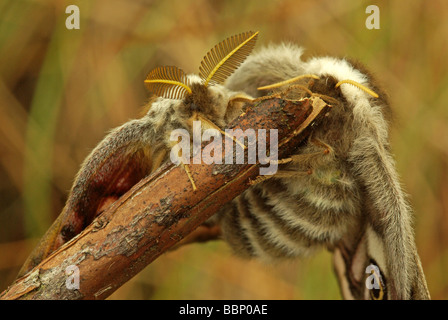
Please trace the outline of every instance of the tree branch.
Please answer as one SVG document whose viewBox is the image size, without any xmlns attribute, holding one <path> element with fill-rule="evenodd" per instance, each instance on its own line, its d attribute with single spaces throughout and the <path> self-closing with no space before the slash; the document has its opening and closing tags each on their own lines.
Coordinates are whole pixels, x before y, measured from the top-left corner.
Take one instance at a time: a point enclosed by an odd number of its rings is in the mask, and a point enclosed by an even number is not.
<svg viewBox="0 0 448 320">
<path fill-rule="evenodd" d="M 238 195 L 250 186 L 250 182 L 258 176 L 260 166 L 248 164 L 190 164 L 190 170 L 199 188 L 194 191 L 182 167 L 170 163 L 163 166 L 153 174 L 142 180 L 93 221 L 85 230 L 53 253 L 23 277 L 18 279 L 0 295 L 0 299 L 104 299 L 162 254 L 187 236 L 217 211 L 223 205 Z M 295 102 L 278 99 L 265 100 L 255 106 L 249 106 L 245 113 L 228 126 L 235 129 L 267 129 L 267 143 L 266 150 L 269 150 L 269 129 L 278 129 L 279 158 L 287 157 L 309 133 L 314 123 L 327 113 L 329 107 L 319 98 L 314 97 Z M 80 289 L 70 289 L 66 288 L 66 268 L 72 265 L 78 266 L 80 277 Z"/>
</svg>

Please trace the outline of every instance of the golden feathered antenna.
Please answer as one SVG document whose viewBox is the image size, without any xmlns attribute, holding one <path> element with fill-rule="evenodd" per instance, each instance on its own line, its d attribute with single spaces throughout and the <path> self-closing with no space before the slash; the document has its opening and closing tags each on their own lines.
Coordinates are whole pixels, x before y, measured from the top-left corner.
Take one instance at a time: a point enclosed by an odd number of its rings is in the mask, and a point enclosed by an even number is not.
<svg viewBox="0 0 448 320">
<path fill-rule="evenodd" d="M 187 93 L 191 93 L 192 91 L 188 84 L 188 80 L 187 76 L 184 71 L 176 67 L 172 66 L 166 66 L 164 67 L 159 67 L 151 71 L 144 82 L 149 90 L 158 96 L 170 99 L 182 99 Z"/>
<path fill-rule="evenodd" d="M 255 43 L 259 32 L 246 32 L 227 39 L 218 44 L 206 54 L 201 63 L 199 74 L 205 87 L 212 83 L 218 83 L 222 84 L 226 79 L 246 58 L 250 53 L 255 45 Z M 144 82 L 149 90 L 158 96 L 170 99 L 183 99 L 187 93 L 192 93 L 187 76 L 181 69 L 173 66 L 166 66 L 164 67 L 159 67 L 150 72 Z"/>
<path fill-rule="evenodd" d="M 219 43 L 205 55 L 201 63 L 199 75 L 203 81 L 203 85 L 207 86 L 211 83 L 217 83 L 222 84 L 245 59 L 251 52 L 254 47 L 259 32 L 247 32 L 231 37 Z"/>
</svg>

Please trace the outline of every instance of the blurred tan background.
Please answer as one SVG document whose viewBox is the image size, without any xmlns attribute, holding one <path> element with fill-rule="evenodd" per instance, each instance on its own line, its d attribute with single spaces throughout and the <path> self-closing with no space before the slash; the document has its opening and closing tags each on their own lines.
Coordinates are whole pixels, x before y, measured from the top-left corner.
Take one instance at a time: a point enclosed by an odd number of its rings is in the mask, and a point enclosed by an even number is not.
<svg viewBox="0 0 448 320">
<path fill-rule="evenodd" d="M 392 146 L 405 189 L 409 194 L 416 216 L 416 238 L 432 297 L 438 299 L 448 299 L 448 0 L 336 1 L 259 0 L 255 1 L 83 0 L 0 0 L 0 292 L 10 284 L 30 250 L 61 210 L 80 164 L 108 130 L 140 115 L 148 95 L 142 83 L 148 71 L 159 65 L 175 65 L 189 72 L 197 72 L 202 57 L 215 44 L 231 35 L 249 30 L 260 31 L 257 48 L 272 42 L 293 41 L 307 48 L 307 56 L 325 54 L 354 57 L 368 65 L 388 89 L 398 121 L 392 131 Z M 341 299 L 328 254 L 323 252 L 309 259 L 271 266 L 236 259 L 224 243 L 214 242 L 188 246 L 164 255 L 112 295 L 111 299 Z M 81 19 L 79 30 L 67 30 L 65 9 L 70 3 L 79 6 Z M 375 3 L 380 9 L 380 30 L 369 30 L 365 27 L 366 7 Z"/>
</svg>

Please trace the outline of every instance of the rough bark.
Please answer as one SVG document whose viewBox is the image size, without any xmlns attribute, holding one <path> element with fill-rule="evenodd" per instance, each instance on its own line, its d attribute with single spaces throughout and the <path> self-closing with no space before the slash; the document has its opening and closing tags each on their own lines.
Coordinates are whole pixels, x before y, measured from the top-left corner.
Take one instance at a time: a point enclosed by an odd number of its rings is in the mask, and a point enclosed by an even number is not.
<svg viewBox="0 0 448 320">
<path fill-rule="evenodd" d="M 182 167 L 170 163 L 163 166 L 152 175 L 142 180 L 98 217 L 81 233 L 57 250 L 30 272 L 17 280 L 0 295 L 0 299 L 104 299 L 162 254 L 187 236 L 211 216 L 224 204 L 243 192 L 259 174 L 259 164 L 190 164 L 190 169 L 198 188 L 195 192 Z M 247 109 L 245 113 L 232 123 L 229 127 L 236 129 L 267 129 L 268 133 L 266 150 L 269 150 L 269 129 L 278 129 L 279 159 L 287 157 L 308 134 L 316 121 L 327 113 L 329 107 L 320 99 L 314 97 L 295 102 L 278 99 L 269 99 Z M 67 277 L 66 268 L 72 265 L 79 267 L 80 285 L 79 289 L 67 289 L 66 284 Z"/>
</svg>

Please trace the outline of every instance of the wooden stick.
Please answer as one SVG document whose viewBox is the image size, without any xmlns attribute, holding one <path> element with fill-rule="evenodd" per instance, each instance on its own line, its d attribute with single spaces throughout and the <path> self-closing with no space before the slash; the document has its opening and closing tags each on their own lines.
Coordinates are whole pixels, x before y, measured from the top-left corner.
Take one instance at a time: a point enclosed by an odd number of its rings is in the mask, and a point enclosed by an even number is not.
<svg viewBox="0 0 448 320">
<path fill-rule="evenodd" d="M 225 204 L 250 186 L 250 181 L 255 179 L 259 173 L 259 166 L 251 164 L 190 164 L 191 175 L 198 183 L 198 188 L 195 192 L 182 167 L 167 163 L 150 176 L 142 180 L 101 214 L 83 231 L 54 252 L 26 275 L 16 280 L 10 287 L 0 294 L 0 299 L 104 299 L 162 254 L 171 248 L 197 228 Z M 289 156 L 308 134 L 316 121 L 327 113 L 330 108 L 319 98 L 311 98 L 296 102 L 290 102 L 278 99 L 271 99 L 263 101 L 256 106 L 249 106 L 244 114 L 228 126 L 234 129 L 267 129 L 268 136 L 266 150 L 269 150 L 269 129 L 278 129 L 279 159 Z M 79 289 L 69 289 L 66 285 L 67 276 L 66 269 L 70 266 L 76 266 L 79 271 Z"/>
</svg>

